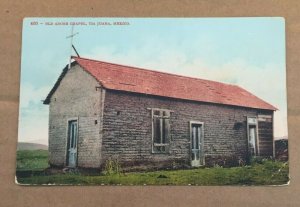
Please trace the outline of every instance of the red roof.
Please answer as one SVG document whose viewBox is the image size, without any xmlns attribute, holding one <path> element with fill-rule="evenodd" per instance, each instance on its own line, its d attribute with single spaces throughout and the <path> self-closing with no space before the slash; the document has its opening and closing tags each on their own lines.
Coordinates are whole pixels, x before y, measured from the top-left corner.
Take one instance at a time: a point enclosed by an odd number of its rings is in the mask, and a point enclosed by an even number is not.
<svg viewBox="0 0 300 207">
<path fill-rule="evenodd" d="M 271 110 L 278 110 L 274 107 L 266 102 L 240 87 L 239 86 L 212 81 L 166 73 L 150 70 L 110 63 L 83 58 L 73 57 L 76 62 L 85 70 L 98 80 L 99 82 L 104 88 L 114 90 L 131 92 L 180 99 L 230 105 Z"/>
</svg>

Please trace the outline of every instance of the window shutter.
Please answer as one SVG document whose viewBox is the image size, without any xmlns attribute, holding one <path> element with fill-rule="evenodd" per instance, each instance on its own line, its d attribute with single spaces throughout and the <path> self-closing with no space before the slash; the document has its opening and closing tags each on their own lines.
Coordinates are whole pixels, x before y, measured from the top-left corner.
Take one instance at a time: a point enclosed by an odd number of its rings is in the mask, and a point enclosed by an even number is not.
<svg viewBox="0 0 300 207">
<path fill-rule="evenodd" d="M 153 134 L 153 139 L 154 143 L 160 143 L 160 119 L 157 117 L 153 117 L 153 131 L 154 129 Z"/>
<path fill-rule="evenodd" d="M 169 143 L 170 139 L 169 137 L 170 133 L 170 122 L 169 118 L 165 118 L 163 119 L 164 125 L 164 129 L 163 127 L 164 133 L 164 137 L 163 141 L 165 141 L 162 143 Z"/>
</svg>

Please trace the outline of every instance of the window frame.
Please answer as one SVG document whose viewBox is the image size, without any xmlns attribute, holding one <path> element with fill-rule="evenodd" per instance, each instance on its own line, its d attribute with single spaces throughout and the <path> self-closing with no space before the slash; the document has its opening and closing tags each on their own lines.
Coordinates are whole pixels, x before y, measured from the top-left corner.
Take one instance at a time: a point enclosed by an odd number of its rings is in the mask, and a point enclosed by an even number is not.
<svg viewBox="0 0 300 207">
<path fill-rule="evenodd" d="M 152 131 L 151 150 L 153 154 L 169 154 L 170 152 L 171 134 L 170 120 L 171 114 L 173 111 L 168 109 L 156 108 L 148 108 L 148 110 L 151 110 L 151 117 Z M 168 137 L 165 138 L 165 143 L 155 143 L 155 139 L 154 135 L 155 133 L 154 118 L 157 117 L 162 118 L 157 120 L 169 119 Z M 162 136 L 164 129 L 163 125 L 163 121 L 160 121 L 160 130 L 161 136 Z M 155 150 L 155 147 L 164 147 L 168 148 L 163 151 L 161 151 Z M 155 115 L 154 113 L 155 111 L 159 111 L 160 115 Z M 164 112 L 168 113 L 168 116 L 164 115 Z M 161 137 L 161 141 L 163 138 L 164 137 Z"/>
<path fill-rule="evenodd" d="M 250 156 L 255 157 L 259 157 L 260 155 L 259 139 L 258 130 L 258 117 L 256 116 L 247 116 L 247 138 L 248 154 L 249 152 Z M 250 154 L 250 145 L 249 141 L 250 135 L 250 127 L 251 129 L 254 125 L 255 129 L 255 154 L 253 155 Z M 250 122 L 253 120 L 254 120 L 254 122 Z M 250 119 L 251 121 L 249 121 Z"/>
</svg>

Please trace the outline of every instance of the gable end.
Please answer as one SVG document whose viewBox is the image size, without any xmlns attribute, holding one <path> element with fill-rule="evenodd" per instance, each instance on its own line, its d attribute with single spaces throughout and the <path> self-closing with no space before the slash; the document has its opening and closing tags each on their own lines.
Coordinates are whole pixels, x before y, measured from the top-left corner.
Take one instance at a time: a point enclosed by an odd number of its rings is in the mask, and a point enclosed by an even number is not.
<svg viewBox="0 0 300 207">
<path fill-rule="evenodd" d="M 63 68 L 62 72 L 58 78 L 52 89 L 50 91 L 46 98 L 43 102 L 43 104 L 47 105 L 51 103 L 50 102 L 52 96 L 60 85 L 61 82 L 67 73 L 69 69 L 69 65 L 67 65 Z M 77 65 L 79 65 L 83 70 L 84 71 L 86 72 L 94 78 L 95 78 L 96 81 L 102 86 L 102 85 L 91 73 L 86 70 L 82 68 L 83 67 L 76 62 L 78 61 L 75 61 L 71 63 L 71 68 Z"/>
</svg>

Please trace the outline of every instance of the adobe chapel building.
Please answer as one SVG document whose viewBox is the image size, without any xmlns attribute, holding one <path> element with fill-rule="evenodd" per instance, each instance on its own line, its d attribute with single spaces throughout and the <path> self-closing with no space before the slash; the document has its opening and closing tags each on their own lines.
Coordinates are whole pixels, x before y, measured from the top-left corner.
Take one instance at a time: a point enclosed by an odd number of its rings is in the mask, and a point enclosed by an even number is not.
<svg viewBox="0 0 300 207">
<path fill-rule="evenodd" d="M 212 166 L 216 164 L 232 166 L 248 160 L 253 156 L 269 157 L 274 155 L 273 126 L 273 112 L 278 109 L 240 87 L 235 85 L 171 74 L 78 57 L 74 57 L 70 69 L 66 66 L 44 102 L 49 105 L 49 161 L 51 166 L 93 168 L 103 168 L 107 159 L 118 160 L 122 167 L 134 168 L 142 167 L 146 169 L 157 168 Z"/>
</svg>

